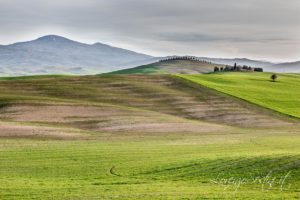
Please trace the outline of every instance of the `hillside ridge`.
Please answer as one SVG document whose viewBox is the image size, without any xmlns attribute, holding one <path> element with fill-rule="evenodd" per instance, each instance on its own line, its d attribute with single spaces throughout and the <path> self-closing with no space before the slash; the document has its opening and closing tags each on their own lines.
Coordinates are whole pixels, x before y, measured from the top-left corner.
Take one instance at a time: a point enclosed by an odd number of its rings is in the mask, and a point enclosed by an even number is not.
<svg viewBox="0 0 300 200">
<path fill-rule="evenodd" d="M 187 60 L 181 59 L 163 59 L 159 61 L 151 64 L 149 64 L 140 66 L 128 69 L 127 69 L 116 71 L 115 71 L 108 74 L 192 74 L 207 73 L 212 72 L 214 71 L 214 67 L 219 66 L 219 67 L 224 65 L 214 64 L 204 60 L 188 59 Z"/>
</svg>

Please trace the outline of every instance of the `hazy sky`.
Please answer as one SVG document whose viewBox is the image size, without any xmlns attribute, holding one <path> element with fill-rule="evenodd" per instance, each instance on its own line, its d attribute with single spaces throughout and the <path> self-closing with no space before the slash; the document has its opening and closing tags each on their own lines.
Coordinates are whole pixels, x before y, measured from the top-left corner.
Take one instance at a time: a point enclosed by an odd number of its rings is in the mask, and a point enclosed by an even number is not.
<svg viewBox="0 0 300 200">
<path fill-rule="evenodd" d="M 300 0 L 163 0 L 0 0 L 0 44 L 7 44 L 19 41 L 30 40 L 44 35 L 55 34 L 67 37 L 74 40 L 88 43 L 101 42 L 157 56 L 174 54 L 219 57 L 244 57 L 282 61 L 289 61 L 300 60 Z"/>
</svg>

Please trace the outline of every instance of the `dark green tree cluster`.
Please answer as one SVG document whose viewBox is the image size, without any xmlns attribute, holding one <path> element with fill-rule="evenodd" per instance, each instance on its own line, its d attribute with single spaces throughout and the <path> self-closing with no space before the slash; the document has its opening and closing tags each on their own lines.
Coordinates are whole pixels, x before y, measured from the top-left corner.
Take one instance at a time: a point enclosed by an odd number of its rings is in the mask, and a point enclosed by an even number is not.
<svg viewBox="0 0 300 200">
<path fill-rule="evenodd" d="M 163 59 L 162 58 L 159 62 L 174 61 L 182 60 L 197 61 L 202 63 L 206 63 L 211 64 L 211 62 L 204 60 L 198 59 L 197 57 L 189 56 L 173 56 L 175 57 L 170 57 Z"/>
<path fill-rule="evenodd" d="M 254 68 L 250 66 L 245 65 L 241 66 L 237 65 L 237 64 L 236 62 L 233 66 L 227 65 L 224 67 L 220 67 L 220 68 L 216 66 L 214 69 L 215 72 L 224 71 L 224 72 L 229 71 L 242 71 L 249 72 L 253 71 L 258 72 L 263 72 L 263 68 Z"/>
<path fill-rule="evenodd" d="M 278 76 L 276 74 L 272 74 L 270 78 L 271 78 L 272 82 L 275 82 L 277 80 Z"/>
</svg>

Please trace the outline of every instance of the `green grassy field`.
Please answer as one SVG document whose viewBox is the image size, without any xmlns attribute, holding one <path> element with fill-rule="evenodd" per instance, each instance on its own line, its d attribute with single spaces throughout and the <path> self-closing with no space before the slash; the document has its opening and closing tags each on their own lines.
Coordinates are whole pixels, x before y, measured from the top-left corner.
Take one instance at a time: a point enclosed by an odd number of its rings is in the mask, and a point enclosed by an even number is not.
<svg viewBox="0 0 300 200">
<path fill-rule="evenodd" d="M 28 140 L 0 140 L 0 146 L 1 150 L 0 163 L 1 188 L 0 193 L 0 199 L 206 199 L 299 199 L 300 171 L 299 167 L 300 152 L 299 148 L 300 142 L 299 135 L 279 133 L 262 136 L 252 133 L 234 135 L 194 136 L 174 136 L 167 138 L 163 137 L 138 139 L 119 138 L 114 140 L 80 141 L 50 141 Z M 223 142 L 214 142 L 214 138 L 221 138 Z M 286 180 L 279 182 L 286 175 Z M 244 182 L 239 184 L 242 178 Z"/>
<path fill-rule="evenodd" d="M 155 74 L 164 73 L 163 71 L 159 69 L 157 65 L 153 64 L 148 64 L 150 65 L 145 65 L 133 68 L 127 69 L 116 71 L 109 73 L 110 74 Z"/>
<path fill-rule="evenodd" d="M 259 107 L 186 80 L 190 78 L 197 80 L 202 76 L 184 76 L 184 79 L 171 75 L 105 75 L 101 76 L 43 76 L 0 79 L 0 199 L 138 199 L 300 199 L 300 144 L 299 121 L 283 115 L 278 115 Z M 284 81 L 297 81 L 297 75 L 280 75 L 278 84 Z M 268 74 L 252 74 L 255 84 L 257 79 L 268 78 Z M 219 80 L 218 74 L 202 75 L 212 80 Z M 242 79 L 251 75 L 235 74 L 236 78 Z M 285 91 L 287 101 L 294 90 Z M 230 74 L 223 76 L 234 76 Z"/>
<path fill-rule="evenodd" d="M 267 108 L 280 112 L 291 116 L 300 118 L 300 74 L 280 74 L 278 80 L 275 82 L 271 82 L 270 78 L 271 74 L 269 73 L 216 73 L 218 74 L 194 75 L 181 75 L 179 76 L 194 82 L 237 97 L 248 101 Z"/>
<path fill-rule="evenodd" d="M 299 135 L 276 133 L 261 135 L 250 133 L 245 134 L 227 135 L 222 134 L 213 136 L 209 135 L 177 137 L 175 136 L 167 138 L 163 137 L 129 140 L 125 138 L 116 140 L 70 141 L 5 140 L 1 139 L 0 144 L 1 153 L 0 160 L 1 191 L 0 199 L 299 199 L 300 171 L 299 166 L 300 152 L 299 148 L 300 142 Z M 220 138 L 224 140 L 217 143 L 213 140 Z M 252 152 L 248 150 L 256 149 Z"/>
</svg>

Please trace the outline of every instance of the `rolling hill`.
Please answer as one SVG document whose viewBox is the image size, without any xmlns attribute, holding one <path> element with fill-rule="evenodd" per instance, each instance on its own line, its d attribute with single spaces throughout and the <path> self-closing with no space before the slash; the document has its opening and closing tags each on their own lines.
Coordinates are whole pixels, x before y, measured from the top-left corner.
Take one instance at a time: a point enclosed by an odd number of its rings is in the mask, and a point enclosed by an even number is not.
<svg viewBox="0 0 300 200">
<path fill-rule="evenodd" d="M 0 76 L 7 76 L 31 75 L 38 74 L 93 74 L 126 68 L 127 67 L 139 65 L 144 63 L 148 63 L 152 61 L 153 57 L 127 50 L 114 47 L 100 43 L 96 43 L 91 45 L 78 42 L 59 36 L 53 35 L 45 36 L 32 41 L 16 43 L 9 45 L 4 45 L 0 46 Z"/>
<path fill-rule="evenodd" d="M 219 73 L 221 74 L 197 75 L 181 75 L 181 77 L 199 84 L 203 85 L 221 92 L 243 99 L 247 101 L 270 109 L 291 116 L 295 117 L 300 118 L 300 83 L 299 81 L 300 75 L 296 74 L 280 74 L 277 82 L 272 82 L 270 79 L 271 74 L 267 73 Z"/>
<path fill-rule="evenodd" d="M 276 64 L 269 62 L 265 61 L 249 60 L 251 59 L 242 58 L 228 59 L 216 58 L 198 57 L 194 57 L 204 62 L 199 62 L 191 60 L 172 60 L 160 62 L 155 62 L 151 64 L 142 65 L 137 67 L 125 69 L 109 72 L 111 74 L 192 74 L 207 73 L 212 72 L 215 66 L 220 67 L 226 65 L 234 65 L 235 62 L 239 65 L 245 65 L 255 67 L 259 67 L 263 68 L 265 72 L 286 73 L 300 73 L 300 66 L 299 62 L 287 63 Z M 171 57 L 161 57 L 159 58 L 153 58 L 152 61 L 159 60 L 163 60 Z M 151 61 L 149 58 L 146 63 Z"/>
<path fill-rule="evenodd" d="M 192 60 L 168 60 L 170 61 L 166 61 L 158 62 L 133 68 L 121 70 L 109 73 L 110 74 L 195 74 L 213 72 L 215 66 L 221 66 L 221 65 L 209 63 L 208 62 Z"/>
<path fill-rule="evenodd" d="M 106 110 L 112 109 L 111 124 L 109 122 L 111 117 L 107 116 L 105 121 L 97 120 L 96 116 L 89 116 L 88 124 L 83 123 L 82 127 L 93 130 L 95 128 L 101 130 L 106 126 L 113 127 L 117 127 L 118 121 L 123 125 L 127 123 L 134 125 L 134 120 L 137 123 L 147 123 L 147 119 L 141 121 L 130 118 L 144 113 L 141 110 L 159 113 L 168 121 L 165 115 L 170 115 L 170 119 L 176 119 L 171 116 L 175 116 L 184 119 L 191 119 L 220 124 L 225 124 L 239 126 L 247 126 L 253 122 L 259 126 L 266 126 L 270 123 L 285 124 L 285 118 L 281 119 L 269 112 L 265 111 L 259 107 L 243 102 L 237 100 L 201 86 L 193 85 L 175 76 L 169 75 L 133 75 L 110 75 L 75 77 L 56 76 L 17 78 L 14 79 L 8 78 L 0 80 L 0 85 L 1 93 L 0 100 L 2 112 L 0 118 L 14 118 L 24 121 L 15 113 L 32 115 L 29 121 L 45 121 L 49 120 L 50 113 L 53 112 L 53 121 L 59 120 L 60 112 L 64 116 L 65 112 L 54 109 L 56 102 L 58 107 L 68 107 L 75 103 L 86 105 L 104 106 Z M 72 123 L 68 126 L 77 126 L 75 121 L 79 120 L 81 113 L 77 113 L 77 117 L 73 119 L 69 118 L 58 122 L 67 125 L 67 122 Z M 120 120 L 113 116 L 114 110 L 121 110 Z M 129 107 L 141 109 L 136 115 L 134 110 L 130 110 Z M 51 106 L 53 101 L 53 111 L 46 109 Z M 37 101 L 45 102 L 44 107 L 42 103 L 36 104 Z M 47 116 L 44 120 L 40 115 Z M 47 110 L 42 113 L 42 108 Z M 146 111 L 145 116 L 149 115 Z M 25 121 L 29 119 L 24 118 Z"/>
<path fill-rule="evenodd" d="M 151 199 L 293 199 L 299 195 L 300 175 L 299 161 L 300 151 L 299 120 L 293 119 L 240 99 L 223 93 L 175 75 L 161 74 L 144 75 L 138 74 L 121 75 L 77 76 L 41 76 L 0 78 L 0 199 L 16 200 L 49 199 L 130 199 L 138 200 Z M 217 74 L 197 75 L 207 77 L 206 81 L 216 82 L 245 90 L 242 86 L 261 83 L 263 88 L 267 83 L 255 77 L 245 79 L 246 74 L 229 73 L 227 78 L 214 77 Z M 286 104 L 294 94 L 294 90 L 289 90 L 289 81 L 294 82 L 294 77 L 287 76 L 282 81 L 284 86 L 281 90 L 271 89 L 279 95 L 279 100 Z M 264 89 L 257 92 L 264 95 Z M 282 185 L 282 177 L 287 177 Z M 270 185 L 266 180 L 272 181 Z M 279 94 L 284 90 L 284 95 Z M 252 73 L 247 75 L 259 75 Z"/>
</svg>

